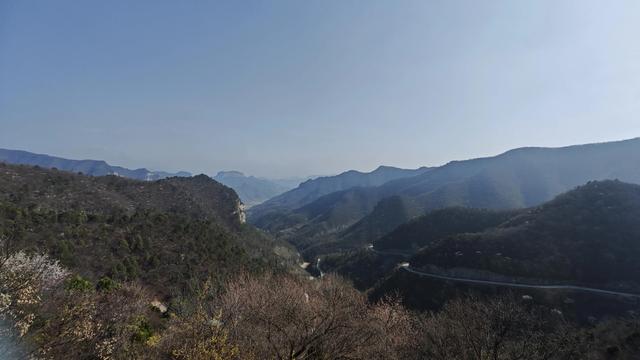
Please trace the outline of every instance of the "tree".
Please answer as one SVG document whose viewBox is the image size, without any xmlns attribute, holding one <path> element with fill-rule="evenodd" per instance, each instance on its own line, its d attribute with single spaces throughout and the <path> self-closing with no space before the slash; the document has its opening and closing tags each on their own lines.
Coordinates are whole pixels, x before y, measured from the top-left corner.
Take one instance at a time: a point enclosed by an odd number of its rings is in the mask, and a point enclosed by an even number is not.
<svg viewBox="0 0 640 360">
<path fill-rule="evenodd" d="M 0 259 L 0 318 L 9 318 L 20 336 L 24 336 L 28 331 L 36 317 L 36 311 L 41 302 L 44 293 L 53 289 L 61 283 L 70 273 L 60 265 L 57 260 L 53 260 L 43 254 L 30 254 L 20 251 L 12 254 L 4 253 Z M 3 238 L 1 246 L 6 246 L 7 239 Z"/>
<path fill-rule="evenodd" d="M 263 358 L 286 359 L 316 359 L 320 358 L 343 359 L 388 359 L 401 358 L 400 351 L 412 337 L 405 336 L 411 323 L 408 315 L 397 302 L 385 302 L 373 305 L 367 303 L 365 296 L 339 277 L 329 275 L 321 279 L 311 281 L 306 278 L 270 274 L 257 277 L 243 276 L 229 283 L 220 300 L 220 308 L 222 312 L 222 322 L 229 331 L 232 342 L 239 344 L 242 353 L 258 355 Z"/>
<path fill-rule="evenodd" d="M 40 311 L 40 316 L 47 320 L 41 328 L 37 329 L 34 338 L 38 346 L 40 357 L 58 359 L 64 358 L 83 359 L 115 359 L 146 358 L 142 356 L 149 351 L 146 341 L 153 336 L 153 332 L 146 319 L 149 312 L 150 296 L 143 287 L 133 284 L 125 284 L 114 288 L 97 290 L 92 287 L 69 286 L 56 292 Z"/>
<path fill-rule="evenodd" d="M 539 308 L 531 304 L 526 305 L 510 297 L 500 297 L 485 302 L 473 297 L 452 300 L 437 314 L 426 314 L 419 320 L 418 329 L 421 345 L 418 352 L 418 358 L 475 360 L 522 359 L 538 360 L 549 359 L 581 359 L 584 354 L 579 348 L 580 342 L 576 330 L 563 321 L 561 317 L 545 308 Z"/>
</svg>

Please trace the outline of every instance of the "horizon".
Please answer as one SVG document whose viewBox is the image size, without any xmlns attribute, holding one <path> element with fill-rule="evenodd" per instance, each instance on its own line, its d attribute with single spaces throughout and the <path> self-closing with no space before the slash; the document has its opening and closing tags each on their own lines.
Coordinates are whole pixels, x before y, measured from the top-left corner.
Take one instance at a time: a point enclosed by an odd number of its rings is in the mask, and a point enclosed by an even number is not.
<svg viewBox="0 0 640 360">
<path fill-rule="evenodd" d="M 65 0 L 48 4 L 17 2 L 0 4 L 0 127 L 0 147 L 72 159 L 92 159 L 123 167 L 208 174 L 234 170 L 257 177 L 284 178 L 337 174 L 349 170 L 369 172 L 381 165 L 408 168 L 443 165 L 450 161 L 492 156 L 520 147 L 557 147 L 628 139 L 640 135 L 640 68 L 635 61 L 640 53 L 640 44 L 634 40 L 640 29 L 633 15 L 640 12 L 640 2 L 624 1 L 604 5 L 596 1 L 516 3 L 459 1 L 455 3 L 408 1 L 401 6 L 381 1 L 242 3 L 230 1 L 190 4 L 151 1 L 102 3 Z"/>
<path fill-rule="evenodd" d="M 500 0 L 217 0 L 191 1 L 159 0 L 0 0 L 0 358 L 187 360 L 210 359 L 472 359 L 640 359 L 640 97 L 640 0 L 553 0 L 518 1 Z"/>
<path fill-rule="evenodd" d="M 435 168 L 443 166 L 453 162 L 468 161 L 477 159 L 497 157 L 514 150 L 527 149 L 558 149 L 581 146 L 623 142 L 639 140 L 640 136 L 635 136 L 630 138 L 600 141 L 589 143 L 569 144 L 558 146 L 522 146 L 505 150 L 495 154 L 491 154 L 483 156 L 478 156 L 462 159 L 451 159 L 443 163 L 434 165 L 426 165 L 409 168 L 404 168 L 390 164 L 381 164 L 372 169 L 366 170 L 349 168 L 335 173 L 327 174 L 302 174 L 285 177 L 271 177 L 247 173 L 236 169 L 224 169 L 215 171 L 208 173 L 198 172 L 194 172 L 184 169 L 171 170 L 150 168 L 143 166 L 129 168 L 132 170 L 144 169 L 150 171 L 166 171 L 176 173 L 184 171 L 191 173 L 192 176 L 205 175 L 212 178 L 222 173 L 238 173 L 243 176 L 271 180 L 300 180 L 303 182 L 312 179 L 324 177 L 330 177 L 353 171 L 361 173 L 369 173 L 384 167 L 402 169 L 417 170 L 421 168 Z M 56 158 L 78 161 L 103 161 L 111 166 L 127 167 L 120 164 L 112 163 L 104 159 L 74 158 L 66 158 L 52 154 L 36 153 L 28 150 L 20 149 L 10 149 L 0 147 L 0 150 L 19 151 L 25 152 L 37 155 L 50 156 Z"/>
</svg>

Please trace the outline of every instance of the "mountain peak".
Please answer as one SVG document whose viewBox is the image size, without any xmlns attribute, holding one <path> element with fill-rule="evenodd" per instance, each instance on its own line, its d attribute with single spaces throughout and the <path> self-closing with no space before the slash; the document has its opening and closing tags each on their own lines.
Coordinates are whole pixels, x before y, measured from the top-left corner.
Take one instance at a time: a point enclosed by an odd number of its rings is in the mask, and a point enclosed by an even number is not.
<svg viewBox="0 0 640 360">
<path fill-rule="evenodd" d="M 377 167 L 373 172 L 377 172 L 391 170 L 398 170 L 399 168 L 391 166 L 383 165 L 381 165 Z"/>
</svg>

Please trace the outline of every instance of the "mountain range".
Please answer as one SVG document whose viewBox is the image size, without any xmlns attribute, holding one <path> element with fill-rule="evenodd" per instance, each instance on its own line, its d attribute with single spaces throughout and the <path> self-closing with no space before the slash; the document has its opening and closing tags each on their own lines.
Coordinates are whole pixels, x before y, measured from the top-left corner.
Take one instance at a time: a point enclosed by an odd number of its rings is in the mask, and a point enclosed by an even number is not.
<svg viewBox="0 0 640 360">
<path fill-rule="evenodd" d="M 370 172 L 362 172 L 354 170 L 349 170 L 338 175 L 321 177 L 309 180 L 304 182 L 297 187 L 281 195 L 275 197 L 253 208 L 249 212 L 250 217 L 256 219 L 269 214 L 287 210 L 297 209 L 311 203 L 325 195 L 357 187 L 369 187 L 381 185 L 392 180 L 418 175 L 428 171 L 429 169 L 425 167 L 417 169 L 404 169 L 387 166 L 381 166 Z"/>
<path fill-rule="evenodd" d="M 312 254 L 327 252 L 342 247 L 346 242 L 358 247 L 375 239 L 366 234 L 379 235 L 385 233 L 415 217 L 435 209 L 456 206 L 493 209 L 511 209 L 535 206 L 552 199 L 556 195 L 593 180 L 617 179 L 632 183 L 640 183 L 640 137 L 631 140 L 553 148 L 520 148 L 491 157 L 451 162 L 443 166 L 424 170 L 420 173 L 388 181 L 378 186 L 354 187 L 320 196 L 305 198 L 301 196 L 301 187 L 283 194 L 261 205 L 249 218 L 252 223 L 295 244 L 302 244 L 302 250 L 323 245 L 326 249 L 313 249 Z M 288 201 L 302 198 L 310 201 Z M 395 201 L 385 200 L 395 196 Z"/>
<path fill-rule="evenodd" d="M 465 338 L 469 314 L 480 317 L 475 330 L 487 339 L 486 323 L 498 324 L 516 317 L 502 310 L 516 306 L 531 312 L 539 308 L 563 324 L 568 320 L 588 324 L 583 336 L 593 343 L 592 329 L 598 318 L 628 316 L 637 309 L 640 285 L 640 138 L 625 141 L 550 149 L 524 147 L 494 157 L 452 162 L 440 167 L 410 170 L 381 167 L 370 173 L 351 172 L 310 180 L 251 209 L 251 221 L 265 232 L 245 222 L 244 207 L 238 192 L 256 201 L 270 196 L 256 189 L 274 190 L 274 182 L 233 172 L 220 172 L 216 177 L 230 187 L 205 175 L 141 181 L 106 172 L 104 164 L 70 163 L 49 156 L 40 166 L 0 163 L 0 240 L 3 250 L 18 254 L 44 253 L 74 273 L 45 301 L 36 318 L 34 339 L 59 339 L 61 332 L 48 332 L 58 313 L 66 325 L 68 309 L 88 309 L 89 324 L 107 308 L 109 327 L 120 313 L 134 317 L 117 320 L 135 335 L 126 334 L 121 343 L 136 344 L 146 354 L 165 340 L 175 338 L 181 345 L 201 332 L 205 350 L 216 332 L 235 322 L 208 316 L 210 304 L 222 304 L 238 319 L 247 319 L 275 304 L 286 306 L 274 319 L 288 329 L 292 315 L 304 318 L 341 319 L 324 311 L 309 315 L 322 296 L 331 310 L 353 301 L 359 306 L 340 310 L 359 317 L 362 309 L 377 309 L 345 343 L 372 326 L 370 319 L 389 321 L 389 314 L 398 315 L 400 329 L 423 320 L 429 314 L 411 315 L 403 309 L 452 311 L 450 305 L 463 296 L 466 302 L 459 309 L 471 309 L 454 322 L 464 328 L 460 336 Z M 270 320 L 246 324 L 241 333 L 234 327 L 228 332 L 239 340 L 255 333 L 271 340 L 271 331 L 254 331 Z M 616 322 L 611 328 L 626 330 L 617 344 L 638 344 L 637 329 Z M 499 304 L 496 315 L 486 316 L 483 296 Z M 426 338 L 421 332 L 401 333 L 379 339 Z M 123 311 L 123 306 L 141 297 L 140 312 Z M 437 321 L 427 326 L 438 333 L 455 323 Z M 546 331 L 547 321 L 541 321 L 523 339 Z M 610 332 L 605 329 L 601 349 L 610 355 Z M 96 342 L 80 343 L 77 354 L 93 349 Z M 543 346 L 554 352 L 565 341 Z M 583 329 L 568 333 L 570 338 L 583 335 Z M 523 317 L 514 329 L 531 322 Z M 387 308 L 372 308 L 393 299 Z M 337 322 L 346 330 L 355 323 Z M 186 326 L 180 332 L 172 333 L 177 325 Z M 359 294 L 349 284 L 367 292 Z M 328 273 L 338 273 L 349 282 Z"/>
<path fill-rule="evenodd" d="M 640 186 L 611 180 L 590 182 L 539 206 L 520 213 L 494 227 L 487 226 L 485 230 L 477 233 L 462 231 L 455 235 L 445 236 L 430 242 L 410 260 L 417 267 L 432 265 L 448 268 L 463 268 L 480 270 L 507 276 L 571 281 L 575 283 L 602 285 L 615 284 L 619 286 L 626 283 L 633 288 L 640 288 L 640 263 L 636 260 L 640 254 Z"/>
<path fill-rule="evenodd" d="M 212 178 L 215 180 L 235 190 L 242 201 L 248 208 L 254 206 L 285 192 L 294 188 L 307 179 L 305 178 L 279 179 L 270 179 L 252 176 L 247 176 L 241 172 L 237 171 L 220 171 Z"/>
<path fill-rule="evenodd" d="M 473 285 L 466 281 L 454 281 L 449 278 L 497 281 L 509 284 L 563 284 L 640 294 L 640 266 L 636 260 L 640 253 L 640 185 L 613 180 L 591 181 L 538 206 L 522 209 L 504 211 L 455 207 L 434 210 L 403 225 L 375 240 L 368 247 L 322 256 L 322 269 L 325 273 L 334 272 L 350 279 L 360 290 L 367 290 L 374 301 L 390 294 L 400 295 L 407 306 L 419 309 L 437 309 L 445 302 L 464 293 L 494 295 L 515 292 L 559 308 L 572 317 L 585 318 L 599 313 L 620 314 L 633 309 L 638 303 L 629 298 L 592 294 L 574 289 L 523 288 L 491 284 Z M 411 271 L 437 275 L 435 277 L 417 275 Z M 407 268 L 398 267 L 403 262 Z M 436 278 L 443 275 L 450 279 Z"/>
<path fill-rule="evenodd" d="M 495 295 L 501 286 L 473 286 L 463 283 L 418 276 L 397 267 L 398 262 L 405 261 L 415 271 L 461 278 L 532 284 L 567 284 L 636 294 L 640 293 L 640 266 L 636 259 L 640 254 L 640 186 L 612 180 L 590 182 L 539 206 L 519 211 L 502 223 L 474 232 L 463 226 L 426 240 L 423 247 L 409 258 L 388 255 L 383 251 L 361 251 L 331 262 L 327 260 L 323 264 L 325 271 L 338 271 L 357 280 L 361 288 L 372 288 L 370 293 L 373 299 L 393 293 L 399 294 L 409 306 L 422 309 L 438 307 L 449 298 L 463 291 L 482 292 Z M 608 296 L 602 297 L 568 289 L 547 291 L 543 287 L 524 289 L 519 292 L 560 307 L 562 312 L 590 314 L 599 313 L 622 313 L 637 306 L 635 301 L 622 297 Z M 420 233 L 428 235 L 430 231 L 415 231 L 419 227 L 417 223 L 394 236 L 394 241 L 400 244 L 412 243 L 411 238 Z M 507 286 L 501 289 L 507 291 L 517 291 Z M 430 220 L 424 217 L 422 227 Z"/>
<path fill-rule="evenodd" d="M 11 164 L 16 164 L 38 166 L 49 169 L 54 168 L 60 170 L 94 176 L 115 175 L 133 179 L 149 181 L 157 180 L 170 177 L 188 177 L 193 175 L 184 171 L 172 173 L 161 171 L 153 171 L 143 168 L 133 170 L 118 166 L 113 166 L 102 160 L 73 160 L 42 154 L 38 154 L 20 150 L 0 149 L 0 162 L 5 162 Z"/>
</svg>

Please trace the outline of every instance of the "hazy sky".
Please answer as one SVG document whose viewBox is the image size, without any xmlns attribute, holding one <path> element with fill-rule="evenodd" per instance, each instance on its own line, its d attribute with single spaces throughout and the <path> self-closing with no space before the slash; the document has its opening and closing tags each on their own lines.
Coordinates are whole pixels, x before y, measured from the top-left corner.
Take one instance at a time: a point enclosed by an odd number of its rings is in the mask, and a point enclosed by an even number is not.
<svg viewBox="0 0 640 360">
<path fill-rule="evenodd" d="M 334 173 L 348 169 L 370 170 L 381 164 L 411 167 L 494 154 L 519 146 L 553 146 L 640 137 L 640 1 L 455 1 L 449 0 L 323 1 L 176 1 L 0 0 L 0 146 L 75 158 L 97 158 L 123 166 L 211 173 L 224 169 L 236 169 L 256 175 L 279 176 Z"/>
</svg>

